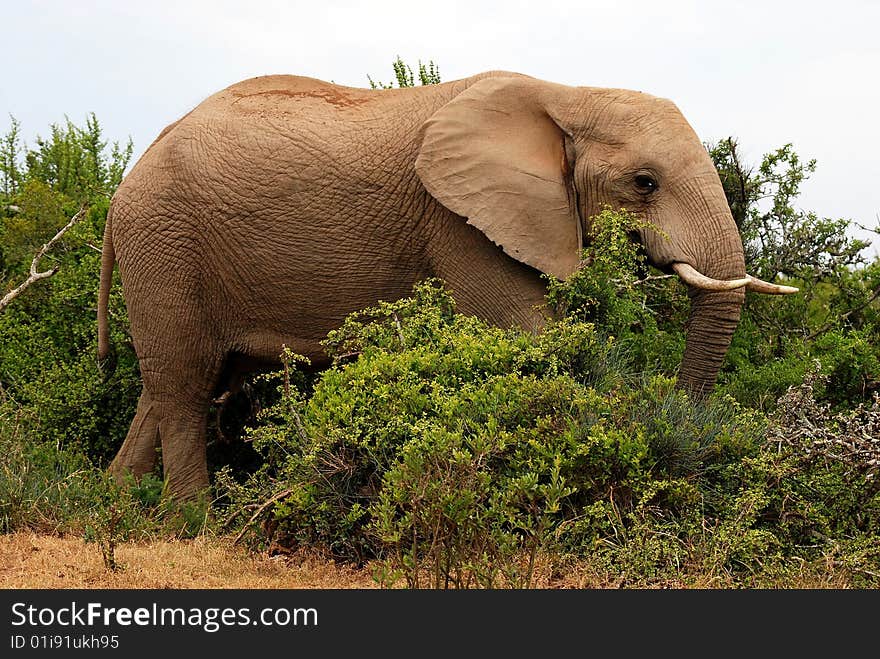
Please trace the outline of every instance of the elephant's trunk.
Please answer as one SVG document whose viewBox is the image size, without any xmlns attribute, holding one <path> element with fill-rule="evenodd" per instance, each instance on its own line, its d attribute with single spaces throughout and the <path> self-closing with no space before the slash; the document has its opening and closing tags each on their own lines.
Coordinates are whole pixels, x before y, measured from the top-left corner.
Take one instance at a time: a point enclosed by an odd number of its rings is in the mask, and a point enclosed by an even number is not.
<svg viewBox="0 0 880 659">
<path fill-rule="evenodd" d="M 753 279 L 746 273 L 741 238 L 727 207 L 723 193 L 719 186 L 701 190 L 701 201 L 705 212 L 689 215 L 686 225 L 692 230 L 681 235 L 690 237 L 703 235 L 702 239 L 685 239 L 681 244 L 684 258 L 674 260 L 684 262 L 684 267 L 674 264 L 671 268 L 687 283 L 691 302 L 691 309 L 686 328 L 686 344 L 678 376 L 678 386 L 696 397 L 703 397 L 711 392 L 739 321 L 746 291 Z M 706 244 L 705 231 L 712 235 L 711 244 Z"/>
<path fill-rule="evenodd" d="M 746 277 L 725 282 L 715 280 L 716 286 L 691 285 L 689 291 L 691 298 L 691 312 L 687 326 L 686 346 L 678 378 L 678 386 L 698 397 L 702 397 L 711 391 L 734 332 L 739 322 L 745 289 L 767 294 L 789 294 L 797 292 L 798 288 L 772 284 L 747 275 Z M 732 290 L 724 290 L 723 285 L 744 281 L 748 283 Z"/>
<path fill-rule="evenodd" d="M 746 290 L 767 294 L 789 294 L 797 292 L 797 288 L 769 283 L 746 274 L 741 239 L 728 213 L 722 212 L 714 215 L 718 248 L 708 257 L 698 259 L 699 250 L 690 250 L 698 267 L 682 262 L 673 263 L 672 268 L 688 285 L 691 299 L 691 312 L 687 325 L 686 344 L 678 378 L 678 386 L 698 397 L 706 396 L 713 387 L 740 317 Z"/>
<path fill-rule="evenodd" d="M 678 377 L 678 387 L 697 397 L 703 397 L 711 391 L 735 330 L 739 322 L 744 293 L 742 289 L 725 292 L 715 292 L 699 290 L 691 288 L 691 313 L 687 324 L 686 345 Z"/>
</svg>

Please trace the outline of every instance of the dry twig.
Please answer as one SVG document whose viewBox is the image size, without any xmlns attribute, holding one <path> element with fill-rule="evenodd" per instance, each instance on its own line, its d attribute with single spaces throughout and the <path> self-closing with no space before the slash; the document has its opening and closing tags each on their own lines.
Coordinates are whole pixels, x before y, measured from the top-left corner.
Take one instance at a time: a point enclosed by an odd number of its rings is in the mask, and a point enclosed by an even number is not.
<svg viewBox="0 0 880 659">
<path fill-rule="evenodd" d="M 48 242 L 43 245 L 33 258 L 30 268 L 29 275 L 26 280 L 6 294 L 0 301 L 0 312 L 4 309 L 19 295 L 27 288 L 34 283 L 40 280 L 53 276 L 58 270 L 58 265 L 49 270 L 43 271 L 38 270 L 39 262 L 59 239 L 77 222 L 85 216 L 88 207 L 84 205 L 80 209 L 69 221 L 66 225 L 59 230 Z"/>
<path fill-rule="evenodd" d="M 279 492 L 260 505 L 242 529 L 237 535 L 232 544 L 237 544 L 244 536 L 248 529 L 258 518 L 265 510 L 279 500 L 293 493 L 291 489 L 286 489 Z"/>
<path fill-rule="evenodd" d="M 616 284 L 626 284 L 630 286 L 635 286 L 654 281 L 665 280 L 677 276 L 672 274 L 664 274 L 660 275 L 649 275 L 641 279 L 630 281 L 632 282 L 622 279 L 612 279 L 611 281 Z"/>
<path fill-rule="evenodd" d="M 790 446 L 809 459 L 823 459 L 845 464 L 850 470 L 862 474 L 869 481 L 873 481 L 880 472 L 880 394 L 875 393 L 871 404 L 863 403 L 851 412 L 832 415 L 829 404 L 816 402 L 813 392 L 814 383 L 821 378 L 818 365 L 806 376 L 803 384 L 790 388 L 780 399 L 776 417 L 777 423 L 769 430 L 768 437 L 771 441 Z"/>
</svg>

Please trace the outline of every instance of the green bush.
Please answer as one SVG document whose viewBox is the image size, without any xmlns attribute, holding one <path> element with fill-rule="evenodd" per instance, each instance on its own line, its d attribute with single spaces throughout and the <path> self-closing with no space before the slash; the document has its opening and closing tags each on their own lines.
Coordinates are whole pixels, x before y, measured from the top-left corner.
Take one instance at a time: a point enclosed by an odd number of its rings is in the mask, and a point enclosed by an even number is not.
<svg viewBox="0 0 880 659">
<path fill-rule="evenodd" d="M 690 307 L 685 287 L 674 277 L 661 274 L 647 265 L 645 254 L 630 237 L 640 230 L 653 227 L 625 209 L 616 211 L 606 208 L 590 221 L 589 246 L 583 251 L 583 261 L 587 264 L 562 283 L 552 278 L 548 280 L 548 302 L 561 316 L 593 323 L 606 335 L 615 337 L 617 369 L 633 375 L 659 372 L 671 375 L 675 373 L 684 350 L 683 326 Z"/>
<path fill-rule="evenodd" d="M 800 385 L 814 357 L 821 361 L 823 374 L 832 376 L 827 386 L 818 382 L 816 395 L 840 409 L 850 409 L 870 401 L 872 393 L 880 389 L 880 304 L 880 261 L 867 262 L 864 252 L 865 242 L 851 237 L 851 220 L 824 218 L 797 208 L 796 201 L 802 185 L 816 169 L 815 161 L 803 162 L 790 144 L 765 155 L 758 167 L 747 167 L 740 159 L 736 141 L 729 138 L 709 147 L 744 242 L 747 268 L 751 273 L 771 280 L 781 275 L 800 288 L 800 294 L 781 297 L 747 293 L 741 322 L 735 334 L 719 382 L 719 387 L 747 405 L 770 410 L 789 387 Z"/>
<path fill-rule="evenodd" d="M 455 313 L 453 299 L 437 280 L 417 285 L 412 297 L 356 313 L 326 340 L 335 365 L 316 379 L 310 396 L 291 385 L 289 353 L 279 403 L 267 409 L 249 437 L 266 458 L 263 468 L 247 482 L 228 488 L 231 513 L 251 522 L 272 511 L 253 540 L 289 546 L 320 546 L 344 560 L 381 559 L 376 578 L 388 586 L 402 580 L 412 587 L 523 587 L 533 583 L 536 555 L 580 557 L 634 584 L 647 584 L 697 573 L 735 583 L 771 583 L 792 559 L 821 562 L 832 555 L 859 580 L 869 578 L 876 545 L 876 490 L 870 487 L 871 474 L 825 458 L 804 461 L 803 444 L 774 440 L 792 424 L 781 414 L 793 404 L 783 397 L 774 416 L 744 406 L 727 392 L 747 394 L 749 370 L 745 362 L 710 401 L 696 403 L 674 387 L 673 369 L 658 368 L 658 352 L 681 341 L 683 330 L 672 322 L 681 311 L 658 313 L 646 301 L 652 293 L 677 302 L 681 285 L 644 272 L 635 247 L 624 239 L 633 226 L 629 214 L 606 211 L 593 222 L 598 227 L 589 264 L 564 283 L 551 281 L 549 299 L 563 315 L 538 334 L 499 329 Z M 858 369 L 859 334 L 824 334 L 827 378 L 808 393 L 816 408 L 816 425 L 833 436 L 841 421 L 815 400 L 833 376 L 852 384 Z M 810 374 L 809 361 L 787 347 L 778 386 L 781 393 Z M 750 350 L 742 346 L 730 356 L 733 364 Z M 754 379 L 770 375 L 770 368 L 750 373 Z"/>
<path fill-rule="evenodd" d="M 489 327 L 478 320 L 453 313 L 453 300 L 436 281 L 417 286 L 412 298 L 378 306 L 352 318 L 327 341 L 338 358 L 335 366 L 320 378 L 310 399 L 289 388 L 279 404 L 265 411 L 262 424 L 249 435 L 268 458 L 262 471 L 233 494 L 233 508 L 251 505 L 261 498 L 275 502 L 268 528 L 272 541 L 285 545 L 321 545 L 340 558 L 358 561 L 379 557 L 386 561 L 382 579 L 389 582 L 402 577 L 411 585 L 468 587 L 530 584 L 536 552 L 565 551 L 588 556 L 607 534 L 619 534 L 618 521 L 650 507 L 676 518 L 703 496 L 698 485 L 723 465 L 757 453 L 764 420 L 725 399 L 695 408 L 667 377 L 649 378 L 633 389 L 606 372 L 613 340 L 601 336 L 591 324 L 570 320 L 555 322 L 538 335 Z"/>
<path fill-rule="evenodd" d="M 383 479 L 400 460 L 402 451 L 414 451 L 412 443 L 455 442 L 462 451 L 483 450 L 509 457 L 504 447 L 516 447 L 525 436 L 533 442 L 561 441 L 556 433 L 577 415 L 575 393 L 584 388 L 571 377 L 575 370 L 582 376 L 590 364 L 601 364 L 610 344 L 598 340 L 590 325 L 566 323 L 553 326 L 538 342 L 520 331 L 493 329 L 473 318 L 452 313 L 452 298 L 434 281 L 416 287 L 413 298 L 381 306 L 354 317 L 328 339 L 328 346 L 337 357 L 337 366 L 323 374 L 307 403 L 294 392 L 263 414 L 276 422 L 252 431 L 255 444 L 283 462 L 278 478 L 308 481 L 279 506 L 287 515 L 278 531 L 306 542 L 320 541 L 341 556 L 361 559 L 375 555 L 375 536 L 363 504 L 382 488 Z M 344 363 L 352 351 L 361 355 L 354 363 Z M 510 465 L 510 476 L 515 475 L 517 465 Z M 374 321 L 361 323 L 366 315 Z M 545 447 L 548 456 L 555 450 Z"/>
<path fill-rule="evenodd" d="M 68 121 L 64 127 L 52 126 L 49 139 L 38 138 L 36 148 L 27 149 L 18 144 L 17 123 L 0 145 L 6 183 L 0 204 L 0 293 L 12 288 L 25 278 L 34 253 L 86 203 L 88 212 L 41 261 L 40 269 L 58 268 L 56 275 L 30 286 L 0 313 L 0 392 L 16 403 L 31 432 L 42 440 L 62 447 L 70 446 L 101 462 L 108 462 L 125 436 L 141 388 L 136 358 L 128 334 L 127 317 L 118 278 L 114 282 L 110 303 L 111 341 L 116 351 L 116 369 L 111 373 L 99 368 L 96 357 L 96 316 L 101 245 L 110 195 L 118 184 L 131 154 L 131 146 L 107 145 L 97 120 L 91 115 L 82 129 Z"/>
</svg>

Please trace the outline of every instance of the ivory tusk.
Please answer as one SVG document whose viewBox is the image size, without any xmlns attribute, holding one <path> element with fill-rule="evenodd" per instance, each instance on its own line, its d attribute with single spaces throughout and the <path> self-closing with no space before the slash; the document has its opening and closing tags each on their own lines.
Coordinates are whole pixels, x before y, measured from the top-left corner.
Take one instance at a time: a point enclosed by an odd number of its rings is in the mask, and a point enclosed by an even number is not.
<svg viewBox="0 0 880 659">
<path fill-rule="evenodd" d="M 798 288 L 789 286 L 773 284 L 751 276 L 747 276 L 750 280 L 747 286 L 747 290 L 760 293 L 780 295 L 785 294 L 791 294 L 799 292 Z"/>
<path fill-rule="evenodd" d="M 720 291 L 727 291 L 737 289 L 749 285 L 755 281 L 748 276 L 744 278 L 731 280 L 719 280 L 708 277 L 704 275 L 688 264 L 681 262 L 672 263 L 672 268 L 679 277 L 686 283 L 691 286 L 705 290 Z M 768 286 L 765 282 L 761 282 Z"/>
</svg>

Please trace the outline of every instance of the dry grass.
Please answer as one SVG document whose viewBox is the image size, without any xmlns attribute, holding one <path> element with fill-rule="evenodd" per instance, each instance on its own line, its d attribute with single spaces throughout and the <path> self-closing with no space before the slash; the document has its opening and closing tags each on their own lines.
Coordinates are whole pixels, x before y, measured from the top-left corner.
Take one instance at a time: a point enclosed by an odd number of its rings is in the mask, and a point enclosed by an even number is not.
<svg viewBox="0 0 880 659">
<path fill-rule="evenodd" d="M 0 535 L 0 588 L 40 588 L 53 589 L 76 588 L 103 589 L 126 588 L 146 589 L 231 588 L 275 589 L 316 588 L 357 589 L 377 587 L 368 570 L 354 570 L 315 555 L 299 554 L 272 557 L 251 553 L 223 538 L 201 538 L 183 541 L 158 541 L 141 544 L 128 543 L 118 546 L 116 556 L 123 569 L 112 573 L 104 567 L 98 546 L 74 537 L 58 537 L 28 533 Z"/>
<path fill-rule="evenodd" d="M 564 566 L 554 565 L 552 561 L 540 562 L 536 569 L 535 587 L 558 589 L 619 589 L 626 588 L 649 589 L 697 589 L 730 590 L 750 587 L 737 582 L 731 575 L 694 572 L 685 572 L 678 578 L 656 579 L 645 581 L 624 578 L 619 575 L 612 575 L 595 568 L 589 561 L 567 561 Z M 773 577 L 766 576 L 752 587 L 766 589 L 849 589 L 851 576 L 843 570 L 836 570 L 831 566 L 808 565 L 797 563 L 784 573 Z"/>
<path fill-rule="evenodd" d="M 123 569 L 113 573 L 104 567 L 98 545 L 86 544 L 81 538 L 21 532 L 0 536 L 0 588 L 173 589 L 203 588 L 234 589 L 362 589 L 377 588 L 370 566 L 358 569 L 336 563 L 315 553 L 303 552 L 273 556 L 252 553 L 244 547 L 234 546 L 229 538 L 202 537 L 194 540 L 164 540 L 145 543 L 128 543 L 118 546 L 116 556 Z M 738 588 L 733 579 L 717 575 L 684 574 L 680 580 L 655 581 L 647 586 L 604 573 L 585 561 L 558 561 L 548 556 L 540 556 L 535 566 L 534 587 L 545 589 L 607 589 L 612 588 L 725 589 Z M 830 567 L 799 565 L 769 583 L 761 583 L 761 588 L 842 589 L 851 587 L 846 573 Z"/>
</svg>

